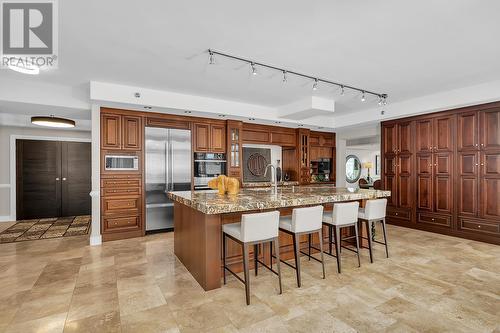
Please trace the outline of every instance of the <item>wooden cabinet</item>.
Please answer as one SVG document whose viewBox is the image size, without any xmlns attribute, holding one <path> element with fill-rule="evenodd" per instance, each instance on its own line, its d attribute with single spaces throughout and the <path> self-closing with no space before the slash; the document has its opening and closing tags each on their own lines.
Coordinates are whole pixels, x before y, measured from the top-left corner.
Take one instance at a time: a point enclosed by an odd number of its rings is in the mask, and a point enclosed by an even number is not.
<svg viewBox="0 0 500 333">
<path fill-rule="evenodd" d="M 126 150 L 131 150 L 138 151 L 142 149 L 143 133 L 142 117 L 138 116 L 133 116 L 105 113 L 101 113 L 101 149 Z"/>
<path fill-rule="evenodd" d="M 299 156 L 299 184 L 310 184 L 310 157 L 309 152 L 310 148 L 309 137 L 310 131 L 305 129 L 299 129 L 297 132 L 297 136 Z"/>
<path fill-rule="evenodd" d="M 229 176 L 237 178 L 241 181 L 242 177 L 242 138 L 241 136 L 243 123 L 239 121 L 229 120 L 227 122 L 227 164 L 228 168 L 227 172 Z"/>
<path fill-rule="evenodd" d="M 310 131 L 310 145 L 312 146 L 327 147 L 335 147 L 335 133 L 319 132 Z"/>
<path fill-rule="evenodd" d="M 402 224 L 405 205 L 410 202 L 408 212 L 415 211 L 414 215 L 408 215 L 412 223 L 406 225 L 416 228 L 500 244 L 500 165 L 500 102 L 390 121 L 382 124 L 382 178 L 385 188 L 392 191 L 394 197 L 390 200 L 387 214 L 389 222 Z M 414 139 L 408 148 L 403 139 L 408 136 Z M 414 136 L 407 128 L 409 123 L 415 123 Z M 411 156 L 407 161 L 400 157 Z M 414 177 L 414 188 L 412 189 L 412 177 Z M 415 205 L 410 204 L 413 196 Z M 414 155 L 414 165 L 410 160 Z"/>
<path fill-rule="evenodd" d="M 207 152 L 222 153 L 226 151 L 226 128 L 225 124 L 219 123 L 215 124 L 207 123 L 194 123 L 194 152 Z"/>
<path fill-rule="evenodd" d="M 122 117 L 120 115 L 110 114 L 101 114 L 101 148 L 106 149 L 120 149 L 122 144 L 121 137 L 121 129 L 122 131 L 121 122 Z"/>
</svg>

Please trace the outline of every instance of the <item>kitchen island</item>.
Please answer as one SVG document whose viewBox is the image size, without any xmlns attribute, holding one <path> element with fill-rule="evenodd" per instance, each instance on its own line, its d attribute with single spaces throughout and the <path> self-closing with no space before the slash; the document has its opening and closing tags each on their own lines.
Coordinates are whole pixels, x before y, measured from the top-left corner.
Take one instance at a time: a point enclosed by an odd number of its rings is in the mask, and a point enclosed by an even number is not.
<svg viewBox="0 0 500 333">
<path fill-rule="evenodd" d="M 381 198 L 391 196 L 391 191 L 338 188 L 328 185 L 314 185 L 310 186 L 294 186 L 278 188 L 277 194 L 270 188 L 254 188 L 242 189 L 238 195 L 220 195 L 215 191 L 177 191 L 168 193 L 169 198 L 174 201 L 174 253 L 206 291 L 221 287 L 222 265 L 222 249 L 221 225 L 228 223 L 239 222 L 242 214 L 280 209 L 281 215 L 290 215 L 293 208 L 298 207 L 323 204 L 327 210 L 331 208 L 333 203 Z M 227 248 L 227 256 L 228 264 L 236 271 L 241 271 L 241 247 L 229 242 Z M 285 260 L 292 257 L 291 242 L 284 234 L 280 238 L 280 251 Z M 269 262 L 269 249 L 263 248 L 263 260 Z"/>
</svg>

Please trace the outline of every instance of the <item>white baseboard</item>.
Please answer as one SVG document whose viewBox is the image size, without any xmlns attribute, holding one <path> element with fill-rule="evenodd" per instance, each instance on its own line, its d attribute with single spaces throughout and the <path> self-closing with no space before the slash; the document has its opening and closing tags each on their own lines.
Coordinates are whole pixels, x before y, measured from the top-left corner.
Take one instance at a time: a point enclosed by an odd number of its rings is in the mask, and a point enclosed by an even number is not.
<svg viewBox="0 0 500 333">
<path fill-rule="evenodd" d="M 102 243 L 102 236 L 100 235 L 94 235 L 96 236 L 91 236 L 90 239 L 90 245 L 92 246 L 101 245 Z"/>
<path fill-rule="evenodd" d="M 0 216 L 0 222 L 6 222 L 13 221 L 12 217 L 10 216 Z"/>
</svg>

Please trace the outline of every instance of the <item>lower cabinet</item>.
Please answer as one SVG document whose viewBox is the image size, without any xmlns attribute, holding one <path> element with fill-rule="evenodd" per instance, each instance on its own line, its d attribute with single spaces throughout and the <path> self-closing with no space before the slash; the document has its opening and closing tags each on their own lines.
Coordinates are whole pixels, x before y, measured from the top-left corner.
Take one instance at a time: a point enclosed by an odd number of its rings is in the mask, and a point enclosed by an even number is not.
<svg viewBox="0 0 500 333">
<path fill-rule="evenodd" d="M 139 230 L 141 227 L 141 218 L 138 214 L 134 216 L 105 216 L 102 218 L 103 224 L 103 228 L 106 232 L 115 231 L 124 231 Z"/>
<path fill-rule="evenodd" d="M 444 227 L 451 228 L 452 224 L 452 216 L 442 215 L 427 213 L 417 212 L 417 224 L 424 224 Z"/>
</svg>

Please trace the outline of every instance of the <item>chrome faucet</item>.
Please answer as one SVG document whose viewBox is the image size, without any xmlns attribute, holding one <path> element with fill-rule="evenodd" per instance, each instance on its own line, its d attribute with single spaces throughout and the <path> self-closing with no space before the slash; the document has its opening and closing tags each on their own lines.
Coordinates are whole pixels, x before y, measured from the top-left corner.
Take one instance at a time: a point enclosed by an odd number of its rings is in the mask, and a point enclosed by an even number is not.
<svg viewBox="0 0 500 333">
<path fill-rule="evenodd" d="M 277 190 L 277 171 L 275 166 L 271 164 L 268 164 L 266 167 L 264 175 L 265 178 L 267 176 L 267 172 L 269 168 L 269 167 L 274 168 L 274 176 L 272 176 L 272 182 L 271 186 L 275 187 L 274 188 L 274 191 L 275 193 L 279 192 Z"/>
</svg>

